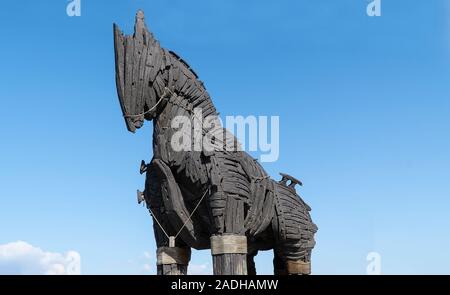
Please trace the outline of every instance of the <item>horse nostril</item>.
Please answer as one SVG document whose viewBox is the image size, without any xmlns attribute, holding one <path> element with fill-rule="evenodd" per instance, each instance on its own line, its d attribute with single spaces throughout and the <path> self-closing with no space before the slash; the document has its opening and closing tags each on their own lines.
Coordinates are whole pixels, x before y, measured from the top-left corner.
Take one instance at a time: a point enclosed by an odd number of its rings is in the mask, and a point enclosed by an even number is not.
<svg viewBox="0 0 450 295">
<path fill-rule="evenodd" d="M 137 128 L 139 128 L 143 126 L 143 121 L 139 119 L 140 120 L 135 120 L 133 123 L 133 125 Z"/>
</svg>

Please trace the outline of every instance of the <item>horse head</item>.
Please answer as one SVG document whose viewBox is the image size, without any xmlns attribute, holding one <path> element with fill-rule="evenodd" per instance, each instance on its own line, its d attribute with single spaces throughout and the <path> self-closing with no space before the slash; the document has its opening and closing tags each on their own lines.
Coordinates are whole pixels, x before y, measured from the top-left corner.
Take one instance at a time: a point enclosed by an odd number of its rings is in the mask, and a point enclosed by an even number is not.
<svg viewBox="0 0 450 295">
<path fill-rule="evenodd" d="M 125 36 L 118 26 L 114 23 L 114 39 L 115 55 L 116 77 L 116 83 L 118 95 L 122 111 L 126 124 L 128 130 L 133 133 L 144 125 L 144 120 L 151 120 L 156 116 L 158 107 L 163 97 L 162 91 L 156 90 L 152 86 L 154 80 L 159 72 L 163 70 L 163 53 L 159 43 L 147 28 L 142 11 L 138 11 L 136 17 L 134 30 L 134 34 Z"/>
</svg>

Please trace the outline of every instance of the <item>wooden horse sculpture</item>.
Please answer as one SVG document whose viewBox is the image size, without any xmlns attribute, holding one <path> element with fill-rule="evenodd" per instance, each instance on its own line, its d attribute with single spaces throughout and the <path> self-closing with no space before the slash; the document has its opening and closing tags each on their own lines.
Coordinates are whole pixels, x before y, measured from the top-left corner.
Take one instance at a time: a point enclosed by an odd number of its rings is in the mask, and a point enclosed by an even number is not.
<svg viewBox="0 0 450 295">
<path fill-rule="evenodd" d="M 145 202 L 153 218 L 155 236 L 157 245 L 157 260 L 158 274 L 186 274 L 192 248 L 197 249 L 211 249 L 214 274 L 225 275 L 257 274 L 253 258 L 261 250 L 274 249 L 274 274 L 311 274 L 311 252 L 315 245 L 314 235 L 318 231 L 309 214 L 310 208 L 296 193 L 295 186 L 301 182 L 288 175 L 282 173 L 283 179 L 278 182 L 271 179 L 258 162 L 249 155 L 237 148 L 237 140 L 217 124 L 202 125 L 199 132 L 201 141 L 209 143 L 208 148 L 192 149 L 190 143 L 182 149 L 175 147 L 180 141 L 174 139 L 179 131 L 173 125 L 177 118 L 187 118 L 187 123 L 194 125 L 199 121 L 218 115 L 207 91 L 193 70 L 175 53 L 163 48 L 145 26 L 143 11 L 137 11 L 134 35 L 125 36 L 115 24 L 114 29 L 117 89 L 120 103 L 128 130 L 133 133 L 143 125 L 145 120 L 154 121 L 153 146 L 154 156 L 151 163 L 141 163 L 141 174 L 146 174 L 145 192 L 138 192 L 139 202 Z M 223 148 L 230 140 L 232 148 Z"/>
</svg>

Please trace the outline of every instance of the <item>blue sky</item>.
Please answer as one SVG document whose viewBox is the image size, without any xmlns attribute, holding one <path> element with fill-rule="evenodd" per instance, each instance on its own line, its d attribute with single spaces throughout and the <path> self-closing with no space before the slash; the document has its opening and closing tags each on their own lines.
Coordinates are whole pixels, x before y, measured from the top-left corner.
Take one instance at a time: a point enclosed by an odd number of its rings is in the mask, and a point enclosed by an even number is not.
<svg viewBox="0 0 450 295">
<path fill-rule="evenodd" d="M 135 191 L 143 188 L 144 179 L 138 172 L 140 160 L 151 158 L 151 123 L 134 135 L 126 131 L 115 91 L 112 23 L 116 22 L 127 32 L 131 32 L 136 9 L 144 8 L 148 25 L 163 46 L 174 50 L 190 63 L 205 83 L 219 111 L 224 115 L 255 115 L 280 116 L 280 157 L 277 162 L 264 165 L 273 177 L 283 171 L 301 178 L 306 186 L 299 191 L 313 209 L 312 215 L 319 228 L 312 270 L 317 274 L 366 274 L 367 253 L 374 251 L 381 254 L 383 274 L 450 273 L 449 235 L 450 185 L 450 4 L 445 0 L 424 1 L 382 0 L 382 17 L 371 18 L 366 15 L 367 0 L 273 1 L 239 0 L 193 1 L 134 0 L 130 1 L 82 0 L 82 16 L 70 18 L 66 14 L 67 0 L 51 1 L 3 1 L 0 10 L 0 34 L 3 40 L 0 49 L 0 131 L 0 245 L 21 240 L 50 252 L 64 253 L 71 250 L 80 253 L 83 274 L 142 274 L 154 272 L 154 243 L 151 220 L 146 210 L 136 204 Z M 193 263 L 196 272 L 207 272 L 211 265 L 208 251 L 194 252 Z M 272 273 L 271 253 L 263 253 L 256 261 L 260 273 Z"/>
</svg>

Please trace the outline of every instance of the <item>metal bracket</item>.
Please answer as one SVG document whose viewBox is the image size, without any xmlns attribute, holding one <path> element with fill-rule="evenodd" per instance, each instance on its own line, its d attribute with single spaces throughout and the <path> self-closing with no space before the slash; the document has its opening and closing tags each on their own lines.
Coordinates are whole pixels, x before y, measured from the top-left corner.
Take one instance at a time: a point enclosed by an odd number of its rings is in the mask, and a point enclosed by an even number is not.
<svg viewBox="0 0 450 295">
<path fill-rule="evenodd" d="M 137 190 L 137 200 L 139 205 L 144 202 L 144 203 L 146 202 L 145 199 L 145 194 L 139 190 Z"/>
<path fill-rule="evenodd" d="M 142 160 L 140 166 L 140 174 L 142 175 L 147 172 L 148 168 L 148 165 L 144 162 L 146 161 Z"/>
<path fill-rule="evenodd" d="M 282 180 L 279 183 L 284 185 L 289 188 L 293 190 L 295 190 L 296 185 L 304 186 L 303 185 L 303 183 L 299 180 L 287 174 L 281 173 L 279 174 L 282 176 Z M 289 185 L 288 182 L 288 181 L 290 181 Z"/>
</svg>

